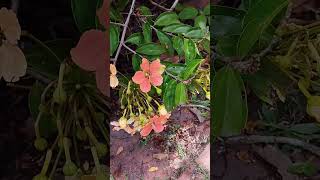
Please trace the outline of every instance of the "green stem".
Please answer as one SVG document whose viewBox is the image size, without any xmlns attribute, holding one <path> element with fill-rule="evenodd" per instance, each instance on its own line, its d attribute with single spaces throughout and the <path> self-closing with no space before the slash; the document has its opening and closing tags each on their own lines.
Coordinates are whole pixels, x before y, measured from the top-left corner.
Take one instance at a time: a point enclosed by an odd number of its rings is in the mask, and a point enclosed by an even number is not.
<svg viewBox="0 0 320 180">
<path fill-rule="evenodd" d="M 52 179 L 53 176 L 55 172 L 59 161 L 62 153 L 62 149 L 61 147 L 56 158 L 53 166 L 48 179 Z"/>
<path fill-rule="evenodd" d="M 46 174 L 52 157 L 52 151 L 49 149 L 47 152 L 45 160 L 44 165 L 41 171 L 41 174 L 44 175 Z"/>
<path fill-rule="evenodd" d="M 43 112 L 41 110 L 38 114 L 34 127 L 35 129 L 35 134 L 37 138 L 40 138 L 41 136 L 39 128 L 39 122 L 42 116 Z"/>
<path fill-rule="evenodd" d="M 91 151 L 93 156 L 94 162 L 97 170 L 97 174 L 103 173 L 101 171 L 101 167 L 97 153 L 96 149 L 93 145 L 93 147 L 91 147 Z"/>
<path fill-rule="evenodd" d="M 65 136 L 63 139 L 64 148 L 65 152 L 66 161 L 71 161 L 70 153 L 69 149 L 68 140 Z"/>
<path fill-rule="evenodd" d="M 85 126 L 85 130 L 87 133 L 90 139 L 93 141 L 94 145 L 98 145 L 100 143 L 98 141 L 91 130 L 88 126 Z"/>
</svg>

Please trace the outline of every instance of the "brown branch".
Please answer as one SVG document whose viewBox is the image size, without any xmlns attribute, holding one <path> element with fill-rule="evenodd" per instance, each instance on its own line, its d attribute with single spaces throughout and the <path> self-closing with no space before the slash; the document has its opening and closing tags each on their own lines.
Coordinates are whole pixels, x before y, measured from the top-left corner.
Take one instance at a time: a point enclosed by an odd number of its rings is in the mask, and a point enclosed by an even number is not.
<svg viewBox="0 0 320 180">
<path fill-rule="evenodd" d="M 269 136 L 252 135 L 250 136 L 239 136 L 227 138 L 225 142 L 227 144 L 253 144 L 260 143 L 275 144 L 279 143 L 280 144 L 288 144 L 294 146 L 299 147 L 308 151 L 320 157 L 320 147 L 316 146 L 300 140 L 292 138 L 287 137 Z"/>
</svg>

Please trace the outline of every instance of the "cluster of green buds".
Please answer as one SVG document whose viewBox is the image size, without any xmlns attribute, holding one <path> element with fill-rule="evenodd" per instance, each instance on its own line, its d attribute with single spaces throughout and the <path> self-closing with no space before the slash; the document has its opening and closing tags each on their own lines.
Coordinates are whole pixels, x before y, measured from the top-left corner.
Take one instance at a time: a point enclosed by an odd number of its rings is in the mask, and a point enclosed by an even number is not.
<svg viewBox="0 0 320 180">
<path fill-rule="evenodd" d="M 79 154 L 82 150 L 83 144 L 87 143 L 91 148 L 97 171 L 97 179 L 106 179 L 104 175 L 101 175 L 99 159 L 105 157 L 108 152 L 108 148 L 107 143 L 109 139 L 107 135 L 107 128 L 104 123 L 105 115 L 108 115 L 109 104 L 103 95 L 99 95 L 99 90 L 95 87 L 89 84 L 79 84 L 78 82 L 66 81 L 65 76 L 73 71 L 67 71 L 67 65 L 65 62 L 60 65 L 59 77 L 58 81 L 54 81 L 47 86 L 43 92 L 41 98 L 41 103 L 39 107 L 39 111 L 35 125 L 35 130 L 36 138 L 34 144 L 35 148 L 40 151 L 44 151 L 47 150 L 47 155 L 40 174 L 36 175 L 32 180 L 45 180 L 52 179 L 60 161 L 65 162 L 62 168 L 65 176 L 74 176 L 80 171 L 81 161 Z M 56 121 L 57 134 L 55 140 L 50 147 L 48 141 L 41 134 L 39 123 L 44 115 L 49 115 Z M 52 166 L 50 173 L 48 173 L 48 168 Z M 51 160 L 53 156 L 56 160 Z M 91 172 L 81 172 L 86 174 Z M 77 145 L 81 143 L 81 147 Z M 70 152 L 71 148 L 74 152 Z"/>
<path fill-rule="evenodd" d="M 204 92 L 206 99 L 210 100 L 210 69 L 208 68 L 199 68 L 197 73 L 192 82 L 192 83 L 195 87 L 195 90 L 197 90 L 193 93 L 200 94 L 202 93 L 200 92 Z"/>
<path fill-rule="evenodd" d="M 120 98 L 121 108 L 123 112 L 121 117 L 117 123 L 112 125 L 117 126 L 113 129 L 118 130 L 123 129 L 128 133 L 132 135 L 139 131 L 148 123 L 151 116 L 158 114 L 163 115 L 167 115 L 168 113 L 164 105 L 159 103 L 157 100 L 146 93 L 141 92 L 138 87 L 134 85 L 130 80 L 127 87 L 123 88 L 120 92 Z M 162 93 L 160 88 L 155 87 L 157 95 L 159 95 Z"/>
</svg>

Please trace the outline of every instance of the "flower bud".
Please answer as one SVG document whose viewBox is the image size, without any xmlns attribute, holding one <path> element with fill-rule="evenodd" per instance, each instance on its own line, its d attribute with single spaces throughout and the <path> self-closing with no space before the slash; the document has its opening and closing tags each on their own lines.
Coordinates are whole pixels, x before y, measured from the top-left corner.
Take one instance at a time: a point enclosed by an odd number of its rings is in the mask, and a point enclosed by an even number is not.
<svg viewBox="0 0 320 180">
<path fill-rule="evenodd" d="M 45 138 L 37 138 L 34 143 L 35 148 L 39 151 L 44 151 L 47 147 L 48 144 Z"/>
<path fill-rule="evenodd" d="M 78 167 L 71 161 L 66 161 L 66 162 L 63 167 L 63 172 L 65 176 L 72 176 L 76 174 L 78 169 Z"/>
<path fill-rule="evenodd" d="M 156 89 L 157 94 L 160 95 L 161 95 L 162 91 L 162 89 L 160 88 L 155 87 Z"/>
<path fill-rule="evenodd" d="M 167 115 L 168 113 L 164 105 L 160 105 L 158 108 L 158 111 L 160 115 Z"/>
<path fill-rule="evenodd" d="M 54 102 L 59 103 L 57 104 L 61 104 L 65 102 L 67 98 L 67 97 L 66 93 L 62 87 L 60 88 L 56 88 L 54 92 L 53 97 Z"/>
<path fill-rule="evenodd" d="M 125 117 L 121 117 L 119 120 L 119 125 L 121 129 L 122 129 L 126 128 L 127 124 L 127 119 Z"/>
<path fill-rule="evenodd" d="M 307 105 L 307 112 L 310 116 L 314 118 L 319 122 L 320 122 L 320 96 L 312 96 L 308 98 Z"/>
<path fill-rule="evenodd" d="M 97 145 L 96 143 L 96 147 L 97 153 L 100 158 L 106 155 L 108 150 L 107 151 L 107 146 L 106 145 L 102 143 L 98 143 Z"/>
<path fill-rule="evenodd" d="M 83 129 L 79 127 L 78 129 L 77 127 L 76 137 L 81 141 L 86 141 L 88 137 L 87 134 L 84 129 Z"/>
</svg>

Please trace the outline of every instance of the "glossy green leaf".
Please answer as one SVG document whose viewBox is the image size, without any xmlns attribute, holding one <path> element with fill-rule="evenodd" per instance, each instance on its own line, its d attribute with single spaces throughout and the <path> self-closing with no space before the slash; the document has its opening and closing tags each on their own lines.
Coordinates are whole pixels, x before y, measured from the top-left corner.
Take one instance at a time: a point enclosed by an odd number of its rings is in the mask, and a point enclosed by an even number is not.
<svg viewBox="0 0 320 180">
<path fill-rule="evenodd" d="M 183 46 L 185 54 L 185 59 L 187 63 L 190 59 L 191 60 L 195 59 L 197 54 L 196 45 L 192 40 L 188 39 L 184 39 L 184 46 Z"/>
<path fill-rule="evenodd" d="M 184 41 L 182 37 L 176 36 L 174 36 L 173 39 L 173 46 L 176 51 L 177 52 L 179 56 L 183 56 L 184 55 L 184 51 L 183 49 L 184 45 Z"/>
<path fill-rule="evenodd" d="M 206 29 L 207 21 L 207 17 L 204 15 L 200 15 L 196 17 L 195 20 L 194 25 L 195 27 L 199 27 L 201 29 Z"/>
<path fill-rule="evenodd" d="M 203 10 L 204 15 L 209 16 L 210 14 L 210 9 L 211 7 L 209 3 L 206 7 L 205 5 L 205 8 Z"/>
<path fill-rule="evenodd" d="M 140 45 L 143 43 L 143 37 L 142 33 L 138 32 L 139 33 L 134 33 L 129 36 L 126 41 L 126 43 L 129 43 L 134 44 L 139 46 Z"/>
<path fill-rule="evenodd" d="M 241 27 L 242 23 L 241 19 L 229 16 L 225 16 L 217 15 L 212 19 L 212 23 L 211 26 L 214 27 L 214 31 L 211 31 L 211 33 L 212 37 L 217 38 L 225 36 L 237 35 L 241 33 L 242 31 Z"/>
<path fill-rule="evenodd" d="M 174 50 L 172 42 L 170 38 L 164 33 L 160 31 L 156 31 L 158 39 L 159 39 L 160 43 L 164 46 L 165 46 L 168 51 L 168 52 L 170 55 L 174 55 Z"/>
<path fill-rule="evenodd" d="M 175 105 L 175 100 L 174 102 L 176 89 L 177 84 L 176 80 L 172 79 L 166 84 L 165 85 L 165 90 L 163 94 L 163 98 L 164 104 L 165 105 L 167 110 L 170 111 L 172 111 L 174 109 Z"/>
<path fill-rule="evenodd" d="M 122 18 L 122 17 L 119 11 L 117 10 L 112 6 L 111 5 L 110 12 L 110 20 L 118 22 L 121 22 Z"/>
<path fill-rule="evenodd" d="M 59 39 L 57 40 L 49 41 L 44 43 L 50 48 L 52 52 L 56 54 L 59 59 L 59 60 L 57 59 L 55 55 L 54 55 L 45 48 L 43 46 L 35 45 L 31 48 L 23 50 L 26 57 L 28 65 L 32 70 L 44 75 L 48 78 L 53 80 L 57 78 L 59 73 L 60 64 L 60 59 L 61 61 L 65 58 L 70 55 L 70 50 L 74 45 L 72 41 L 67 39 Z"/>
<path fill-rule="evenodd" d="M 119 11 L 123 11 L 126 7 L 128 4 L 129 0 L 117 0 L 116 5 L 116 6 Z"/>
<path fill-rule="evenodd" d="M 288 172 L 292 173 L 293 174 L 308 176 L 308 177 L 316 175 L 319 169 L 316 165 L 311 162 L 307 161 L 308 162 L 298 162 L 293 164 L 288 167 Z"/>
<path fill-rule="evenodd" d="M 271 105 L 273 104 L 273 102 L 271 96 L 271 84 L 267 79 L 267 78 L 263 76 L 264 75 L 259 72 L 252 75 L 247 76 L 247 78 L 246 79 L 252 91 L 253 91 L 255 95 L 263 101 Z"/>
<path fill-rule="evenodd" d="M 166 49 L 158 44 L 152 43 L 147 43 L 149 44 L 145 44 L 139 47 L 137 47 L 139 48 L 135 51 L 141 54 L 143 54 L 153 56 L 157 56 L 162 54 L 166 52 Z"/>
<path fill-rule="evenodd" d="M 205 34 L 205 33 L 202 29 L 196 28 L 192 28 L 191 30 L 184 34 L 185 37 L 195 39 L 199 39 L 204 38 Z"/>
<path fill-rule="evenodd" d="M 259 39 L 261 35 L 271 23 L 274 18 L 285 8 L 286 8 L 288 4 L 288 0 L 279 0 L 277 1 L 260 1 L 251 8 L 245 16 L 243 22 L 243 30 L 240 37 L 237 47 L 237 54 L 242 58 L 246 56 L 250 51 L 255 44 Z"/>
<path fill-rule="evenodd" d="M 213 81 L 213 95 L 212 99 L 214 99 L 213 104 L 213 115 L 212 113 L 213 120 L 212 124 L 213 134 L 217 136 L 229 136 L 236 135 L 240 134 L 245 125 L 247 118 L 247 109 L 246 98 L 241 94 L 245 91 L 243 82 L 239 73 L 238 73 L 228 66 L 226 66 L 218 71 Z"/>
<path fill-rule="evenodd" d="M 183 83 L 181 82 L 177 84 L 175 91 L 175 106 L 180 106 L 178 105 L 186 104 L 188 97 L 186 85 Z"/>
<path fill-rule="evenodd" d="M 151 11 L 148 7 L 144 6 L 140 6 L 138 9 L 138 11 L 139 11 L 141 15 L 146 16 L 146 18 L 149 22 L 151 20 L 153 16 L 152 17 L 152 12 Z"/>
<path fill-rule="evenodd" d="M 184 71 L 182 72 L 181 77 L 184 80 L 189 80 L 187 79 L 191 78 L 192 75 L 194 75 L 196 70 L 203 60 L 204 59 L 192 59 L 194 60 L 190 60 L 186 63 L 186 67 Z"/>
<path fill-rule="evenodd" d="M 83 32 L 90 29 L 96 28 L 98 23 L 97 22 L 96 15 L 97 5 L 99 1 L 97 0 L 71 0 L 71 4 L 73 16 L 76 24 L 81 33 L 82 32 Z"/>
<path fill-rule="evenodd" d="M 178 15 L 176 13 L 172 12 L 166 12 L 161 14 L 160 14 L 156 20 L 154 25 L 159 26 L 166 26 L 177 23 L 181 23 L 180 22 L 178 18 Z"/>
<path fill-rule="evenodd" d="M 183 9 L 179 14 L 179 18 L 182 20 L 192 19 L 196 17 L 198 14 L 198 10 L 196 8 L 192 7 L 187 7 Z"/>
<path fill-rule="evenodd" d="M 178 33 L 178 34 L 182 33 L 186 33 L 190 31 L 192 27 L 192 26 L 185 24 L 180 23 L 178 24 L 172 24 L 163 28 L 162 30 L 166 32 L 174 33 Z"/>
<path fill-rule="evenodd" d="M 120 39 L 120 29 L 119 27 L 114 25 L 110 25 L 110 31 L 109 29 L 110 37 L 110 56 L 112 56 L 117 49 L 119 45 Z"/>
<path fill-rule="evenodd" d="M 237 44 L 239 37 L 239 35 L 232 35 L 228 36 L 223 36 L 218 38 L 217 43 L 217 51 L 219 55 L 226 57 L 233 57 L 237 55 Z"/>
<path fill-rule="evenodd" d="M 145 24 L 144 22 L 142 29 L 143 31 L 144 43 L 148 43 L 152 42 L 152 29 L 149 23 L 147 21 Z"/>
<path fill-rule="evenodd" d="M 135 53 L 132 57 L 132 64 L 134 71 L 136 71 L 140 70 L 140 65 L 142 61 L 142 59 L 136 54 Z"/>
</svg>

